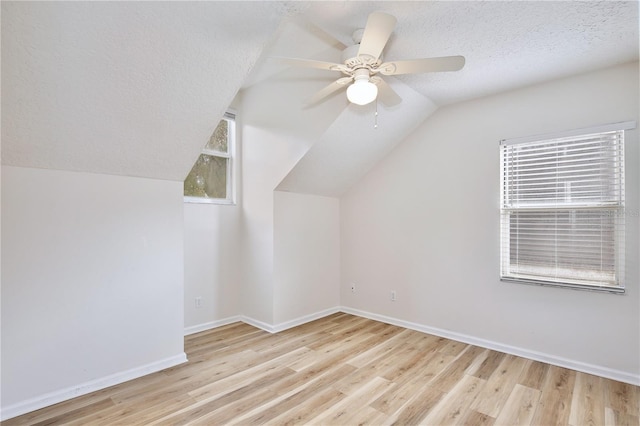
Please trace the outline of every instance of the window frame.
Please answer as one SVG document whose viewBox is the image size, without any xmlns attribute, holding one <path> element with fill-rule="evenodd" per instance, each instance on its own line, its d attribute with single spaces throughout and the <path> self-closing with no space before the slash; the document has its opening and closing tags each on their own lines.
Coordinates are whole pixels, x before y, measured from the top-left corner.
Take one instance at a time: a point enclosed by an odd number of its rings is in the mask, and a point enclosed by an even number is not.
<svg viewBox="0 0 640 426">
<path fill-rule="evenodd" d="M 236 205 L 236 175 L 235 171 L 237 162 L 236 151 L 237 136 L 236 133 L 236 111 L 228 110 L 223 116 L 220 121 L 224 120 L 227 121 L 227 152 L 215 150 L 207 149 L 206 146 L 201 150 L 200 155 L 205 155 L 227 159 L 226 182 L 227 185 L 226 190 L 227 198 L 209 198 L 183 195 L 185 203 L 207 204 L 230 205 Z"/>
<path fill-rule="evenodd" d="M 511 260 L 511 250 L 505 242 L 511 239 L 511 221 L 505 218 L 514 212 L 524 212 L 531 211 L 532 207 L 507 205 L 506 194 L 512 188 L 506 189 L 508 173 L 505 166 L 509 163 L 504 159 L 505 147 L 540 142 L 541 145 L 555 139 L 572 138 L 578 138 L 585 135 L 602 134 L 609 132 L 622 132 L 622 139 L 620 149 L 623 162 L 625 161 L 624 151 L 625 137 L 624 132 L 636 128 L 636 121 L 624 122 L 541 135 L 501 140 L 500 147 L 500 281 L 555 287 L 620 294 L 625 294 L 624 266 L 625 262 L 625 236 L 617 234 L 621 227 L 624 233 L 624 217 L 626 205 L 624 194 L 624 163 L 622 164 L 621 189 L 622 193 L 620 203 L 607 209 L 617 211 L 618 217 L 614 219 L 614 256 L 616 264 L 615 268 L 618 285 L 611 285 L 601 281 L 601 285 L 582 282 L 582 283 L 571 282 L 571 279 L 564 278 L 565 282 L 559 281 L 557 276 L 543 275 L 538 279 L 524 277 L 526 273 L 512 273 L 510 269 L 514 264 Z M 572 211 L 572 206 L 556 202 L 547 206 L 536 206 L 532 208 L 543 214 L 547 213 L 554 214 Z M 601 209 L 597 201 L 578 208 L 586 212 Z M 580 224 L 573 219 L 572 224 Z M 546 267 L 540 266 L 540 270 Z"/>
</svg>

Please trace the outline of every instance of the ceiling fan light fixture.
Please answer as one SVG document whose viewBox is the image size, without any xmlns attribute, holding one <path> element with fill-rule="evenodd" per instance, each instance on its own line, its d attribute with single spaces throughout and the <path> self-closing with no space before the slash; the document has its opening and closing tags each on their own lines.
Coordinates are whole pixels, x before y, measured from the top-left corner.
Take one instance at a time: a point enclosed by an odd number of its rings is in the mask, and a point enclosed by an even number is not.
<svg viewBox="0 0 640 426">
<path fill-rule="evenodd" d="M 399 104 L 402 99 L 382 77 L 409 74 L 455 71 L 462 69 L 465 63 L 465 58 L 461 56 L 438 57 L 384 62 L 382 54 L 388 42 L 397 22 L 396 17 L 380 11 L 369 14 L 365 28 L 354 32 L 353 36 L 354 44 L 345 48 L 342 53 L 342 63 L 334 63 L 310 59 L 290 58 L 278 58 L 283 62 L 293 65 L 341 73 L 346 76 L 339 78 L 320 90 L 308 101 L 307 105 L 313 104 L 326 98 L 335 92 L 346 89 L 348 101 L 358 105 L 366 105 L 377 99 L 379 91 L 381 102 L 385 105 L 391 107 Z"/>
<path fill-rule="evenodd" d="M 364 78 L 356 79 L 347 89 L 347 97 L 350 102 L 359 105 L 364 105 L 368 104 L 372 102 L 376 99 L 378 93 L 378 89 L 376 85 L 370 81 L 368 77 L 366 79 Z"/>
</svg>

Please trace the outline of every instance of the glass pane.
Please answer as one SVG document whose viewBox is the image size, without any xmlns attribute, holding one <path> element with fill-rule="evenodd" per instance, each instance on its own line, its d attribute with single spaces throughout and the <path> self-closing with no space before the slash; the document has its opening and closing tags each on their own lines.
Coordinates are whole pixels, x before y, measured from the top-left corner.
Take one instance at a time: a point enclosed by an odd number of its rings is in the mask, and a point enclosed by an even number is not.
<svg viewBox="0 0 640 426">
<path fill-rule="evenodd" d="M 227 121 L 222 119 L 214 131 L 210 139 L 204 149 L 209 149 L 227 153 L 228 149 L 228 125 Z"/>
<path fill-rule="evenodd" d="M 506 213 L 504 225 L 509 228 L 509 240 L 502 242 L 508 250 L 510 271 L 518 276 L 546 281 L 617 286 L 616 256 L 620 223 L 619 212 L 603 210 L 539 210 L 537 211 L 519 211 Z"/>
<path fill-rule="evenodd" d="M 517 145 L 504 146 L 503 153 L 504 195 L 509 206 L 578 205 L 621 204 L 624 199 L 624 173 L 623 132 L 611 132 L 580 138 L 576 137 Z"/>
<path fill-rule="evenodd" d="M 184 182 L 184 195 L 204 198 L 227 199 L 227 175 L 228 159 L 204 154 L 201 154 Z"/>
</svg>

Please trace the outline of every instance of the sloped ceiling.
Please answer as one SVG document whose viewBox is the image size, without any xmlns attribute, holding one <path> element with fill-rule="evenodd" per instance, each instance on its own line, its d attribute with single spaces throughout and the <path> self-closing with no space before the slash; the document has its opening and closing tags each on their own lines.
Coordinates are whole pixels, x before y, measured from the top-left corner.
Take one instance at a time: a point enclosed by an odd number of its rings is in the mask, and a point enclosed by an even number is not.
<svg viewBox="0 0 640 426">
<path fill-rule="evenodd" d="M 295 12 L 296 5 L 274 2 L 8 2 L 2 1 L 2 161 L 8 165 L 147 177 L 181 181 L 185 178 L 202 148 L 284 16 Z"/>
<path fill-rule="evenodd" d="M 631 61 L 638 60 L 638 2 L 441 2 L 359 2 L 313 3 L 279 32 L 245 85 L 245 90 L 263 89 L 286 78 L 296 79 L 298 90 L 293 97 L 283 91 L 275 92 L 280 104 L 290 102 L 290 108 L 277 108 L 271 113 L 291 117 L 302 107 L 301 98 L 308 98 L 341 74 L 327 71 L 323 80 L 319 75 L 324 71 L 278 67 L 268 56 L 295 57 L 340 62 L 340 49 L 353 43 L 351 35 L 355 29 L 364 27 L 369 13 L 379 10 L 395 15 L 398 22 L 384 52 L 384 60 L 392 60 L 457 55 L 466 56 L 466 66 L 458 72 L 398 76 L 394 79 L 385 78 L 404 99 L 400 105 L 390 109 L 378 104 L 380 125 L 374 129 L 374 106 L 346 105 L 344 90 L 325 101 L 341 111 L 324 131 L 310 136 L 317 140 L 278 186 L 278 190 L 339 197 L 432 113 L 437 107 Z M 324 44 L 324 49 L 304 41 L 310 33 Z M 321 104 L 315 107 L 319 116 L 325 116 Z M 299 83 L 306 78 L 309 82 L 306 88 Z M 295 120 L 298 127 L 304 127 L 306 123 Z"/>
<path fill-rule="evenodd" d="M 346 44 L 351 44 L 351 35 L 355 28 L 363 28 L 369 13 L 378 10 L 394 15 L 399 20 L 384 51 L 385 61 L 454 55 L 463 55 L 466 59 L 466 66 L 459 72 L 397 76 L 397 78 L 439 105 L 449 104 L 589 71 L 637 60 L 639 52 L 639 18 L 638 1 L 402 1 L 314 3 L 303 12 L 306 19 Z"/>
<path fill-rule="evenodd" d="M 349 105 L 310 148 L 304 156 L 275 189 L 282 191 L 337 197 L 341 195 L 366 173 L 398 143 L 404 139 L 437 108 L 429 99 L 416 92 L 406 85 L 392 78 L 386 78 L 388 82 L 403 99 L 402 105 L 387 108 L 383 105 L 370 104 L 364 107 Z"/>
<path fill-rule="evenodd" d="M 278 100 L 306 98 L 338 76 L 310 70 L 286 69 L 267 60 L 271 54 L 338 61 L 341 47 L 350 43 L 352 30 L 363 27 L 370 12 L 380 9 L 399 18 L 384 55 L 387 60 L 453 55 L 465 55 L 467 63 L 461 72 L 398 76 L 395 85 L 407 93 L 407 100 L 390 112 L 381 108 L 375 143 L 366 144 L 371 127 L 370 116 L 347 105 L 341 93 L 313 109 L 303 109 L 299 101 L 277 109 L 265 103 L 264 124 L 315 142 L 314 146 L 282 183 L 280 189 L 323 194 L 340 194 L 436 107 L 638 59 L 638 2 L 449 2 L 235 2 L 2 2 L 2 158 L 3 164 L 167 179 L 183 180 L 218 121 L 240 88 L 267 93 L 287 88 L 287 79 L 296 79 L 295 94 L 281 93 Z M 383 123 L 391 114 L 414 117 L 401 130 Z M 322 169 L 335 177 L 331 185 L 319 187 L 316 174 Z M 342 161 L 330 161 L 337 155 Z"/>
</svg>

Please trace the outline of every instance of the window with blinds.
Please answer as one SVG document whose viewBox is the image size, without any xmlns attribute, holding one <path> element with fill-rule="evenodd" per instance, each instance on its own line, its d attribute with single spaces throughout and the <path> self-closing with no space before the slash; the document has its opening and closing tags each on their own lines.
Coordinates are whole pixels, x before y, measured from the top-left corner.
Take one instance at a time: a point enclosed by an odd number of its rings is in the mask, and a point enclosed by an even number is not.
<svg viewBox="0 0 640 426">
<path fill-rule="evenodd" d="M 590 129 L 542 139 L 534 138 L 506 140 L 501 142 L 501 278 L 506 280 L 618 292 L 624 292 L 624 245 L 625 225 L 624 214 L 625 198 L 624 175 L 624 131 L 636 123 L 619 123 L 597 129 Z"/>
</svg>

